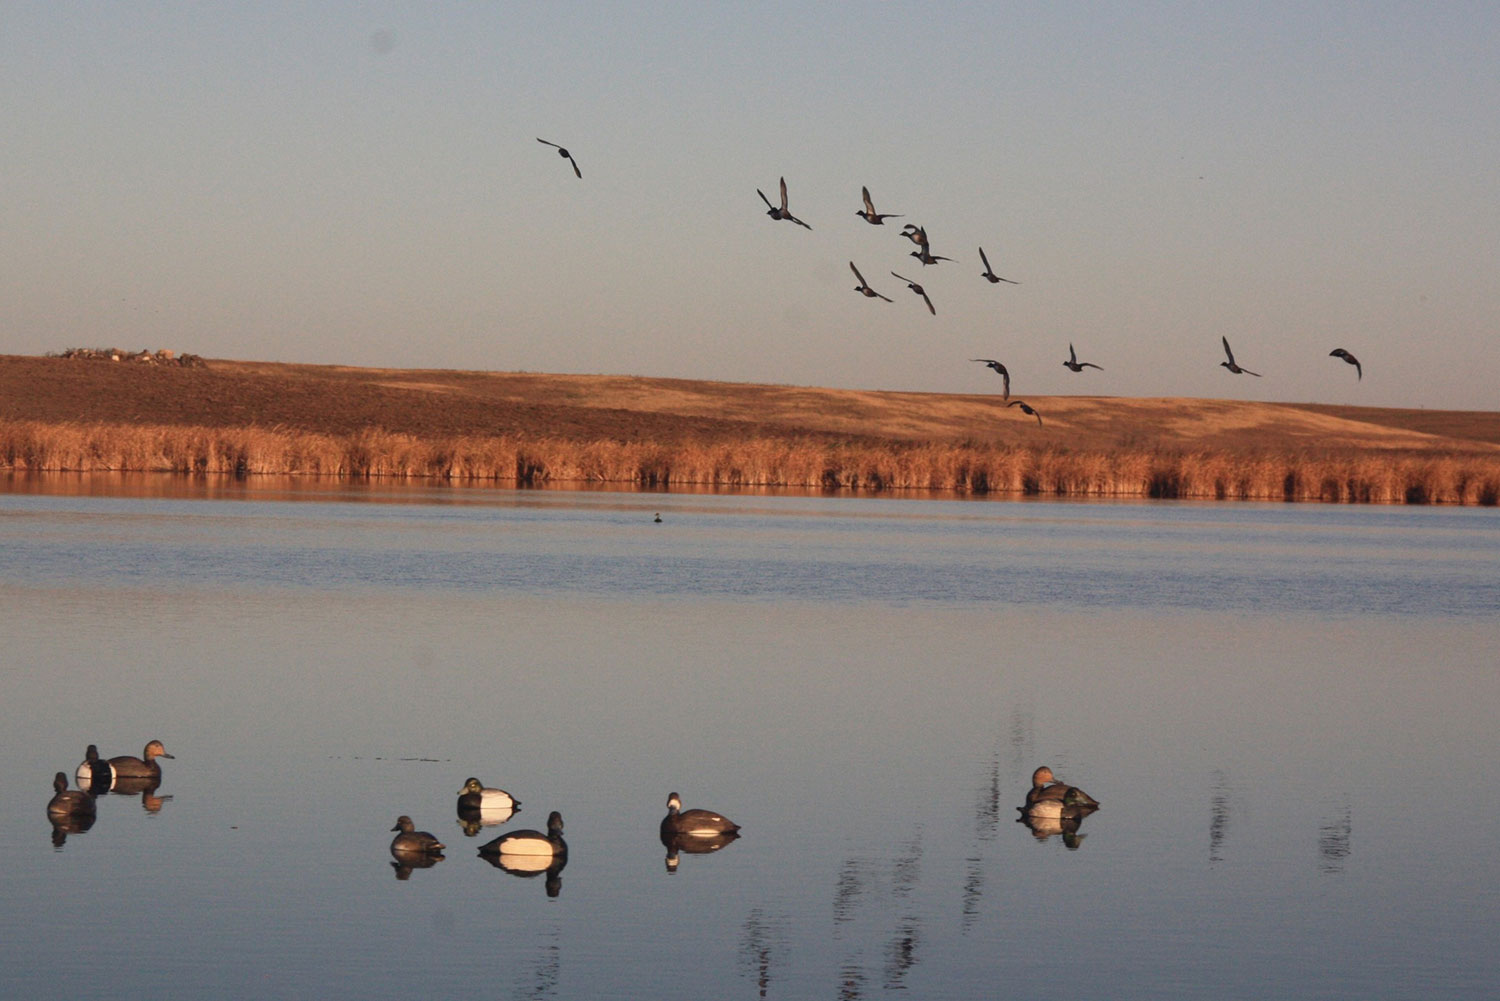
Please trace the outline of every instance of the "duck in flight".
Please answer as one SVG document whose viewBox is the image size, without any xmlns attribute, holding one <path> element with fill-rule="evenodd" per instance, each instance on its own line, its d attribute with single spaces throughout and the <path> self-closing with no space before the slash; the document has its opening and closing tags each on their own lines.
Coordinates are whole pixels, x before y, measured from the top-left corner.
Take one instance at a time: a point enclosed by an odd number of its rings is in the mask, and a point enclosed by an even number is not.
<svg viewBox="0 0 1500 1001">
<path fill-rule="evenodd" d="M 920 248 L 924 248 L 928 246 L 928 239 L 924 227 L 919 227 L 913 224 L 906 224 L 903 228 L 901 235 L 909 239 Z"/>
<path fill-rule="evenodd" d="M 1248 374 L 1254 376 L 1260 377 L 1260 373 L 1253 372 L 1238 365 L 1235 360 L 1226 337 L 1220 337 L 1223 342 L 1223 346 L 1227 356 L 1227 361 L 1220 363 L 1222 367 L 1226 367 L 1231 373 L 1238 374 Z"/>
<path fill-rule="evenodd" d="M 788 203 L 787 187 L 784 177 L 780 178 L 780 199 L 781 203 L 779 208 L 770 201 L 760 189 L 756 191 L 768 206 L 768 215 L 774 220 L 787 220 L 811 230 L 810 226 L 790 213 Z"/>
<path fill-rule="evenodd" d="M 887 302 L 893 302 L 890 298 L 886 297 L 870 288 L 868 284 L 852 261 L 850 261 L 849 265 L 860 284 L 853 290 L 867 297 L 873 297 L 882 299 Z"/>
<path fill-rule="evenodd" d="M 910 256 L 916 257 L 924 266 L 942 261 L 952 261 L 951 258 L 931 254 L 928 247 L 925 243 L 920 245 L 918 250 L 910 253 Z"/>
<path fill-rule="evenodd" d="M 935 315 L 936 311 L 930 299 L 921 285 L 892 271 L 891 274 L 900 280 L 907 283 L 909 289 L 918 295 L 922 297 L 930 312 Z"/>
<path fill-rule="evenodd" d="M 873 204 L 872 199 L 867 187 L 862 187 L 862 196 L 865 207 L 864 211 L 857 211 L 856 215 L 862 217 L 869 223 L 875 225 L 883 225 L 884 218 L 901 217 L 901 214 L 884 214 L 876 213 Z"/>
<path fill-rule="evenodd" d="M 568 150 L 560 145 L 538 137 L 537 141 L 544 144 L 556 148 L 560 156 L 566 159 L 570 162 L 577 177 L 581 179 L 581 171 L 576 162 Z"/>
<path fill-rule="evenodd" d="M 1008 400 L 1010 384 L 1010 376 L 1006 367 L 997 359 L 971 359 L 971 361 L 983 363 L 998 374 L 1003 378 L 1003 399 Z"/>
<path fill-rule="evenodd" d="M 1002 282 L 1014 284 L 1020 284 L 1019 282 L 1006 278 L 994 274 L 985 254 L 982 247 L 979 247 L 979 253 L 986 270 L 980 275 L 985 278 L 992 284 Z"/>
<path fill-rule="evenodd" d="M 1103 371 L 1102 367 L 1096 364 L 1077 361 L 1073 345 L 1069 342 L 1070 358 L 1062 364 L 1075 373 L 1083 371 L 1082 369 L 1091 367 Z"/>
<path fill-rule="evenodd" d="M 1009 407 L 1019 406 L 1023 413 L 1036 417 L 1039 426 L 1042 426 L 1042 420 L 1038 412 L 1032 406 L 1021 400 L 1011 401 L 1006 405 Z"/>
<path fill-rule="evenodd" d="M 1330 352 L 1330 356 L 1342 358 L 1346 362 L 1356 367 L 1357 375 L 1357 381 L 1362 381 L 1362 368 L 1360 363 L 1356 357 L 1345 349 L 1341 348 L 1337 348 Z"/>
</svg>

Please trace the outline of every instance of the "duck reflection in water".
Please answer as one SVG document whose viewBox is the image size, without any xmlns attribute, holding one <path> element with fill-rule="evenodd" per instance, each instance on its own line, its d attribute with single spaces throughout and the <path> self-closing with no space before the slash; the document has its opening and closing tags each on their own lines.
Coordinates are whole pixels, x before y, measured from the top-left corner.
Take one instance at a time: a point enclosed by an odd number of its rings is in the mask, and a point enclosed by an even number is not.
<svg viewBox="0 0 1500 1001">
<path fill-rule="evenodd" d="M 171 795 L 161 795 L 157 793 L 160 783 L 160 776 L 125 776 L 116 774 L 110 790 L 111 795 L 130 796 L 140 795 L 143 809 L 150 813 L 159 813 L 165 803 L 173 798 Z"/>
<path fill-rule="evenodd" d="M 477 852 L 494 866 L 514 876 L 530 878 L 546 874 L 546 892 L 549 897 L 557 897 L 561 888 L 560 873 L 567 864 L 568 846 L 562 835 L 564 827 L 560 812 L 554 810 L 549 814 L 546 834 L 529 828 L 508 832 L 481 846 Z"/>
<path fill-rule="evenodd" d="M 1055 835 L 1062 835 L 1064 843 L 1070 850 L 1078 848 L 1084 836 L 1078 832 L 1082 820 L 1099 808 L 1099 803 L 1080 789 L 1056 780 L 1049 767 L 1041 766 L 1033 773 L 1032 786 L 1026 797 L 1026 805 L 1018 808 L 1019 813 L 1018 822 L 1024 823 L 1038 840 L 1046 840 Z"/>
<path fill-rule="evenodd" d="M 665 868 L 668 873 L 675 873 L 678 867 L 680 854 L 711 854 L 720 850 L 740 837 L 734 830 L 715 835 L 669 834 L 663 831 L 660 839 L 666 849 Z"/>
</svg>

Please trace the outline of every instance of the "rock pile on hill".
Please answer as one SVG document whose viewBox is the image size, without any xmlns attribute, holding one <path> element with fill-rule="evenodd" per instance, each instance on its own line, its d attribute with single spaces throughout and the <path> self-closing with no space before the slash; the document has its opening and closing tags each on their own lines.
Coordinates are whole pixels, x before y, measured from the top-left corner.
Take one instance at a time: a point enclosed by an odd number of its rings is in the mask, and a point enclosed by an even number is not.
<svg viewBox="0 0 1500 1001">
<path fill-rule="evenodd" d="M 178 355 L 167 349 L 160 349 L 154 352 L 147 350 L 136 352 L 123 351 L 116 348 L 69 348 L 54 356 L 69 359 L 75 359 L 120 362 L 132 362 L 140 364 L 186 367 L 201 367 L 204 363 L 200 356 L 189 353 Z"/>
</svg>

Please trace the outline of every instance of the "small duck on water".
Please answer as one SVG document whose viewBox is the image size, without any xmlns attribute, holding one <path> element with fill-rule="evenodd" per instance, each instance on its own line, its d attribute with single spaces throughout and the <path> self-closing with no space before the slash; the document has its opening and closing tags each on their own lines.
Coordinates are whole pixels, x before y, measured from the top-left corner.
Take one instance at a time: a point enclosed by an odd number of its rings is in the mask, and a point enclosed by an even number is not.
<svg viewBox="0 0 1500 1001">
<path fill-rule="evenodd" d="M 57 772 L 53 784 L 55 794 L 48 803 L 47 810 L 49 817 L 59 818 L 78 817 L 90 817 L 95 815 L 96 809 L 94 797 L 84 790 L 68 790 L 68 781 L 65 772 Z"/>
<path fill-rule="evenodd" d="M 151 778 L 159 780 L 161 776 L 161 768 L 156 758 L 174 759 L 173 755 L 166 752 L 161 740 L 151 740 L 144 746 L 142 757 L 126 756 L 118 756 L 109 759 L 108 763 L 113 769 L 115 776 L 119 778 Z"/>
<path fill-rule="evenodd" d="M 498 811 L 513 810 L 522 804 L 507 791 L 498 788 L 484 787 L 476 777 L 470 777 L 459 792 L 457 807 L 461 811 Z"/>
<path fill-rule="evenodd" d="M 412 819 L 406 815 L 401 815 L 391 830 L 398 833 L 391 843 L 390 849 L 394 854 L 406 853 L 435 855 L 440 853 L 447 847 L 430 833 L 423 831 L 415 831 Z"/>
</svg>

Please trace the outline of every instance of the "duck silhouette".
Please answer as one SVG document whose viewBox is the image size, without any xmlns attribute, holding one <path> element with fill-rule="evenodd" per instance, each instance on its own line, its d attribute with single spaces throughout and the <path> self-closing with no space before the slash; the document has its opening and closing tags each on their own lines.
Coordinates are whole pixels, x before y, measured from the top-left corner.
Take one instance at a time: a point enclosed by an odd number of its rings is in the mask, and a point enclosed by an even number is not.
<svg viewBox="0 0 1500 1001">
<path fill-rule="evenodd" d="M 757 192 L 768 206 L 768 215 L 774 220 L 783 220 L 790 221 L 811 230 L 810 226 L 790 213 L 788 202 L 787 186 L 783 175 L 780 179 L 780 197 L 781 203 L 779 207 L 773 204 L 759 188 Z"/>
<path fill-rule="evenodd" d="M 983 248 L 979 247 L 979 253 L 986 270 L 980 275 L 988 280 L 991 284 L 1002 282 L 1014 284 L 1020 284 L 1019 282 L 993 274 L 993 269 L 988 261 Z"/>
<path fill-rule="evenodd" d="M 977 358 L 970 361 L 982 363 L 1002 377 L 1003 381 L 1003 399 L 1008 401 L 1010 384 L 1010 376 L 1008 370 L 999 360 Z"/>
<path fill-rule="evenodd" d="M 1231 373 L 1238 374 L 1248 374 L 1253 376 L 1260 377 L 1260 373 L 1254 372 L 1243 368 L 1237 364 L 1235 360 L 1227 338 L 1221 336 L 1225 352 L 1227 356 L 1227 360 L 1219 364 L 1223 367 L 1226 367 Z"/>
<path fill-rule="evenodd" d="M 1070 353 L 1070 359 L 1061 363 L 1075 373 L 1080 372 L 1085 368 L 1094 368 L 1102 371 L 1102 367 L 1092 363 L 1082 362 L 1077 361 L 1076 354 L 1073 346 L 1070 341 L 1069 347 Z"/>
<path fill-rule="evenodd" d="M 556 143 L 544 139 L 538 138 L 538 142 L 555 148 L 558 152 L 560 156 L 568 160 L 572 166 L 576 176 L 581 179 L 581 172 L 576 161 L 567 149 Z"/>
<path fill-rule="evenodd" d="M 868 284 L 853 262 L 850 260 L 849 265 L 860 284 L 853 290 L 867 297 L 876 297 L 888 302 L 894 301 L 873 290 Z"/>
<path fill-rule="evenodd" d="M 1017 400 L 1008 402 L 1007 407 L 1020 407 L 1023 413 L 1036 417 L 1039 426 L 1042 426 L 1042 419 L 1040 415 L 1034 408 L 1024 401 Z"/>
<path fill-rule="evenodd" d="M 908 288 L 923 299 L 931 313 L 935 316 L 936 310 L 924 289 L 921 285 L 892 271 L 891 274 L 900 280 L 907 283 Z"/>
<path fill-rule="evenodd" d="M 884 218 L 901 217 L 900 214 L 880 214 L 875 211 L 868 187 L 862 187 L 861 191 L 865 209 L 855 213 L 869 223 L 875 225 L 883 225 Z"/>
<path fill-rule="evenodd" d="M 1362 381 L 1362 366 L 1356 357 L 1345 349 L 1341 348 L 1337 348 L 1329 353 L 1331 357 L 1335 357 L 1342 358 L 1345 362 L 1354 366 L 1357 372 L 1357 381 Z"/>
</svg>

